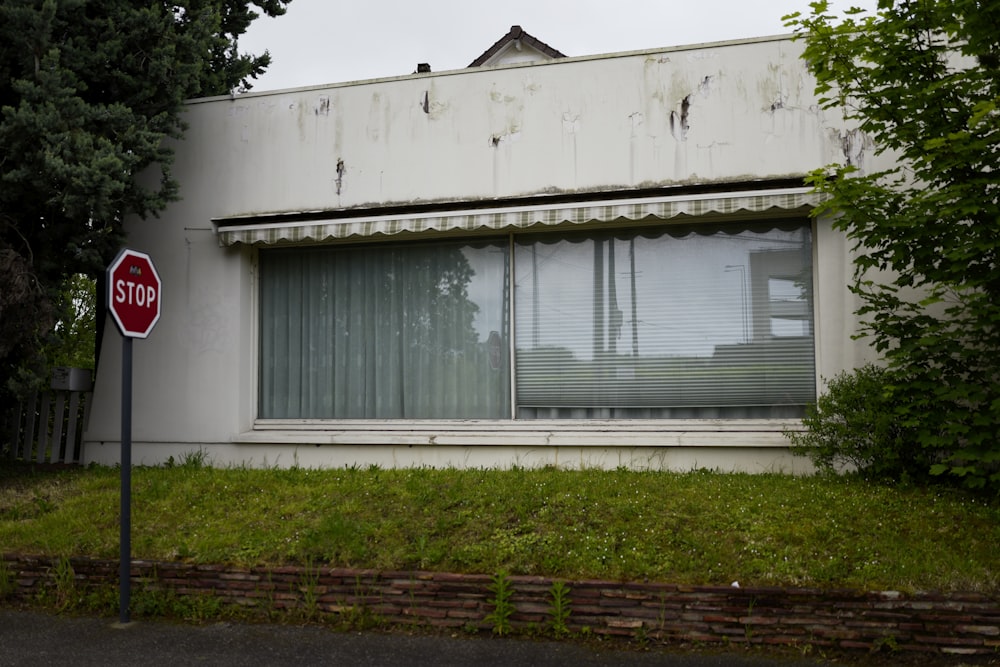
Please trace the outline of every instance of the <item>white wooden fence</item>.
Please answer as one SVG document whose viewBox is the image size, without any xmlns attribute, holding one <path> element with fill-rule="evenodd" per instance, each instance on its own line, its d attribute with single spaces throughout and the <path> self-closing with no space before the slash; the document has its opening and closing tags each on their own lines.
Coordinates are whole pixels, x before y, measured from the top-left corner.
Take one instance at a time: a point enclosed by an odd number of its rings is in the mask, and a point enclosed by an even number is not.
<svg viewBox="0 0 1000 667">
<path fill-rule="evenodd" d="M 89 412 L 90 402 L 89 379 L 84 385 L 88 390 L 79 390 L 79 384 L 75 378 L 71 384 L 61 377 L 52 382 L 57 388 L 34 394 L 16 406 L 11 406 L 6 415 L 0 415 L 3 430 L 0 434 L 0 457 L 27 462 L 44 463 L 79 463 L 82 458 L 82 437 Z"/>
</svg>

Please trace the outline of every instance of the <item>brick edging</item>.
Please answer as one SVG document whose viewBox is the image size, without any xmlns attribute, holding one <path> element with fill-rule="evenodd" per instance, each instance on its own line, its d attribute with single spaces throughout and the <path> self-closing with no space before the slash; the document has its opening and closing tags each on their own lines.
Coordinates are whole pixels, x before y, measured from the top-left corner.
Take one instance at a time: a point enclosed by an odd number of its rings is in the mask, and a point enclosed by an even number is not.
<svg viewBox="0 0 1000 667">
<path fill-rule="evenodd" d="M 735 642 L 781 646 L 808 646 L 871 651 L 885 647 L 910 653 L 971 655 L 1000 653 L 1000 596 L 971 593 L 861 591 L 846 589 L 704 586 L 589 580 L 573 581 L 531 576 L 511 576 L 512 630 L 548 629 L 552 620 L 552 584 L 560 580 L 569 588 L 569 614 L 565 624 L 568 631 L 672 642 L 730 643 Z M 491 576 L 417 571 L 396 572 L 339 568 L 291 566 L 243 569 L 225 566 L 135 560 L 131 570 L 133 590 L 167 590 L 179 595 L 210 595 L 227 604 L 278 610 L 307 610 L 330 616 L 363 610 L 388 625 L 423 625 L 436 628 L 466 628 L 488 631 L 493 627 L 486 617 L 494 610 Z M 7 554 L 0 557 L 16 585 L 14 595 L 25 600 L 55 586 L 59 559 Z M 70 558 L 75 586 L 118 585 L 118 560 Z"/>
</svg>

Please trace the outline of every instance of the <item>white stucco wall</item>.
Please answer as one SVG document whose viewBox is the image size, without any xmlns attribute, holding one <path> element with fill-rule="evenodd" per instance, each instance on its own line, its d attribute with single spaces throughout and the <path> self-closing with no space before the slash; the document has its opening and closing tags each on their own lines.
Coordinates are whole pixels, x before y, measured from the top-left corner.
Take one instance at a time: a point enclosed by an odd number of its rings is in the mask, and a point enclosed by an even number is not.
<svg viewBox="0 0 1000 667">
<path fill-rule="evenodd" d="M 811 80 L 798 57 L 800 47 L 784 39 L 714 47 L 563 60 L 547 63 L 419 75 L 345 85 L 195 101 L 188 108 L 190 128 L 176 165 L 188 199 L 205 197 L 212 217 L 444 201 L 488 199 L 561 192 L 610 191 L 645 187 L 800 176 L 813 168 L 843 158 L 847 136 L 836 115 L 819 109 L 813 96 Z M 197 184 L 184 176 L 198 173 Z"/>
<path fill-rule="evenodd" d="M 355 463 L 453 465 L 548 464 L 803 470 L 805 462 L 787 457 L 780 431 L 789 424 L 703 423 L 584 425 L 521 423 L 455 425 L 313 425 L 308 431 L 255 429 L 256 325 L 255 249 L 243 246 L 221 247 L 212 221 L 237 216 L 491 200 L 568 193 L 617 192 L 688 185 L 797 178 L 824 164 L 849 159 L 865 168 L 872 148 L 835 113 L 819 109 L 797 44 L 777 38 L 402 77 L 366 82 L 191 101 L 187 109 L 188 133 L 177 146 L 174 168 L 183 196 L 156 219 L 129 221 L 130 247 L 150 253 L 163 280 L 162 317 L 148 339 L 134 343 L 133 461 L 153 464 L 201 447 L 218 463 L 337 465 Z M 855 304 L 846 288 L 851 272 L 848 246 L 827 220 L 819 220 L 814 234 L 817 371 L 821 379 L 866 360 L 871 354 L 865 343 L 853 341 Z M 120 338 L 109 320 L 85 442 L 84 459 L 109 463 L 119 460 Z"/>
</svg>

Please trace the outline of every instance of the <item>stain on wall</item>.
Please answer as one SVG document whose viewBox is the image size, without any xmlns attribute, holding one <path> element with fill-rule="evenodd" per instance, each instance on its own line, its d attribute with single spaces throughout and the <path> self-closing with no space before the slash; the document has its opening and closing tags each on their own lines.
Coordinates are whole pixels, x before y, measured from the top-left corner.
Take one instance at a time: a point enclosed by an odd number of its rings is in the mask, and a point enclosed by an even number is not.
<svg viewBox="0 0 1000 667">
<path fill-rule="evenodd" d="M 690 127 L 690 117 L 691 95 L 687 95 L 682 99 L 679 111 L 671 111 L 670 116 L 670 125 L 671 133 L 677 141 L 685 141 Z"/>
</svg>

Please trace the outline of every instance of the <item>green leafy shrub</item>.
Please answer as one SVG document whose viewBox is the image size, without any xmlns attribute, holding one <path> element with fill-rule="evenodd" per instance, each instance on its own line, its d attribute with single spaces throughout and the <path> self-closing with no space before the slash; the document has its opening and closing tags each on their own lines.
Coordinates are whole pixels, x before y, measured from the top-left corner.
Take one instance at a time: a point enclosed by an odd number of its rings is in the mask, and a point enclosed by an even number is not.
<svg viewBox="0 0 1000 667">
<path fill-rule="evenodd" d="M 880 1 L 876 10 L 857 9 L 837 17 L 827 0 L 815 0 L 807 17 L 795 12 L 785 21 L 805 43 L 802 57 L 816 80 L 815 90 L 822 108 L 842 115 L 848 127 L 872 146 L 872 155 L 882 158 L 827 165 L 806 178 L 825 198 L 813 216 L 832 214 L 832 227 L 853 243 L 854 276 L 850 288 L 859 302 L 860 334 L 869 338 L 895 377 L 887 386 L 894 400 L 891 406 L 914 448 L 896 451 L 905 463 L 914 460 L 932 474 L 984 492 L 1000 493 L 1000 281 L 998 277 L 1000 198 L 1000 80 L 997 76 L 997 25 L 1000 20 L 1000 4 L 962 0 Z"/>
<path fill-rule="evenodd" d="M 932 454 L 917 444 L 899 416 L 905 402 L 900 400 L 899 389 L 891 370 L 869 364 L 848 372 L 841 372 L 828 383 L 827 391 L 808 407 L 803 421 L 806 432 L 788 432 L 794 454 L 808 456 L 821 472 L 855 470 L 869 478 L 888 479 L 926 478 L 933 463 Z"/>
</svg>

